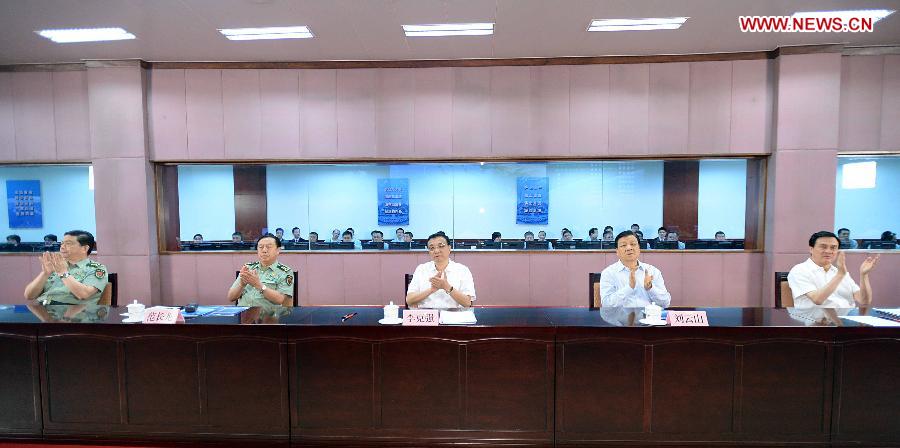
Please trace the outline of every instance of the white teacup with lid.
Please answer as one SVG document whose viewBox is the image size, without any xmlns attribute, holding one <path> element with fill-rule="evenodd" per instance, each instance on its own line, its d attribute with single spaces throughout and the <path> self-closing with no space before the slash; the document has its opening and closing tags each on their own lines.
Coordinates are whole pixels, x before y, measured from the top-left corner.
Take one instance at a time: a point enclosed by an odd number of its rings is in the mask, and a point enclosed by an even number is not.
<svg viewBox="0 0 900 448">
<path fill-rule="evenodd" d="M 662 308 L 656 304 L 650 303 L 644 307 L 644 311 L 645 319 L 649 321 L 661 321 Z"/>
<path fill-rule="evenodd" d="M 392 300 L 389 304 L 384 307 L 383 311 L 384 315 L 383 317 L 385 321 L 393 321 L 398 320 L 399 306 L 394 304 Z"/>
<path fill-rule="evenodd" d="M 143 318 L 143 314 L 145 309 L 145 305 L 141 304 L 135 299 L 132 303 L 127 305 L 128 315 L 129 319 L 134 319 Z"/>
</svg>

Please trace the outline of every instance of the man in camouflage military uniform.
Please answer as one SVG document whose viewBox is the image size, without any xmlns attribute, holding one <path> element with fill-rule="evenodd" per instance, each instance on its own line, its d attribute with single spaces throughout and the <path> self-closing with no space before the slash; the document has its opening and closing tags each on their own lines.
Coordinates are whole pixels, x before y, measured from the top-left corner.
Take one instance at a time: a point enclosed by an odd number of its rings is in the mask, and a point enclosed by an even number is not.
<svg viewBox="0 0 900 448">
<path fill-rule="evenodd" d="M 236 301 L 239 306 L 264 306 L 274 304 L 280 304 L 286 306 L 292 306 L 293 287 L 295 279 L 292 268 L 276 261 L 283 243 L 279 238 L 271 234 L 266 234 L 258 239 L 256 244 L 259 261 L 248 263 L 241 268 L 239 275 L 229 290 L 227 296 L 229 301 Z"/>
<path fill-rule="evenodd" d="M 46 304 L 75 304 L 96 305 L 109 281 L 106 266 L 87 258 L 95 246 L 95 241 L 92 234 L 86 231 L 74 230 L 65 234 L 58 253 L 45 252 L 40 259 L 42 269 L 35 279 L 27 285 L 24 295 L 27 300 L 37 299 Z"/>
</svg>

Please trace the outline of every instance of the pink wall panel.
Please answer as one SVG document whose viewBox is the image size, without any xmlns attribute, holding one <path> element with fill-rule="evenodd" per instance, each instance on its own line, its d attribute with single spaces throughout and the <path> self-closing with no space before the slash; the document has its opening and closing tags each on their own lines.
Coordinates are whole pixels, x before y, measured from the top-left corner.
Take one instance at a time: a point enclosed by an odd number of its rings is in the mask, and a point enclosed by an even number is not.
<svg viewBox="0 0 900 448">
<path fill-rule="evenodd" d="M 261 120 L 260 121 L 260 158 L 266 159 L 277 158 L 295 158 L 300 156 L 300 108 L 299 85 L 299 72 L 295 70 L 259 70 Z"/>
<path fill-rule="evenodd" d="M 882 112 L 882 79 L 884 72 L 884 56 L 850 56 L 842 58 L 840 109 L 839 144 L 840 150 L 879 150 L 881 132 L 881 122 L 878 118 Z"/>
<path fill-rule="evenodd" d="M 414 152 L 417 157 L 447 157 L 451 156 L 453 144 L 452 139 L 453 94 L 454 88 L 454 72 L 452 68 L 426 68 L 413 71 L 415 87 L 414 112 L 413 124 L 414 128 Z"/>
<path fill-rule="evenodd" d="M 763 154 L 771 152 L 773 91 L 774 87 L 772 77 L 773 69 L 769 60 L 732 61 L 731 123 L 730 132 L 730 149 L 732 153 L 749 154 Z"/>
<path fill-rule="evenodd" d="M 689 130 L 689 152 L 693 154 L 714 154 L 727 152 L 730 145 L 731 111 L 732 95 L 732 61 L 713 61 L 709 62 L 690 62 L 690 99 Z"/>
<path fill-rule="evenodd" d="M 351 70 L 338 70 L 337 75 L 337 134 L 338 156 L 343 157 L 373 157 L 377 155 L 375 105 L 377 93 L 377 81 L 378 69 L 355 69 Z"/>
<path fill-rule="evenodd" d="M 309 158 L 316 158 L 337 157 L 337 70 L 301 70 L 299 75 L 300 83 L 300 130 L 301 156 Z"/>
<path fill-rule="evenodd" d="M 387 303 L 386 297 L 381 291 L 381 279 L 380 260 L 381 254 L 353 254 L 354 256 L 343 256 L 343 268 L 344 303 L 351 304 L 374 304 Z"/>
<path fill-rule="evenodd" d="M 570 148 L 570 66 L 545 66 L 532 68 L 532 77 L 534 96 L 531 109 L 535 148 L 532 154 L 539 155 L 548 155 L 569 154 Z"/>
<path fill-rule="evenodd" d="M 873 296 L 873 307 L 900 307 L 900 295 L 895 293 L 900 289 L 900 276 L 896 275 L 900 270 L 900 253 L 881 251 L 879 259 L 875 268 L 870 274 L 870 280 Z M 859 267 L 866 257 L 875 255 L 875 253 L 847 252 L 847 259 L 848 271 L 856 283 L 860 283 Z"/>
<path fill-rule="evenodd" d="M 491 152 L 492 139 L 491 122 L 492 116 L 490 99 L 491 95 L 491 71 L 489 67 L 477 68 L 453 68 L 454 76 L 454 87 L 452 101 L 452 156 L 459 157 L 488 156 Z"/>
<path fill-rule="evenodd" d="M 609 134 L 609 151 L 611 155 L 643 155 L 648 154 L 648 123 L 649 93 L 649 64 L 624 64 L 610 66 L 610 97 Z"/>
<path fill-rule="evenodd" d="M 197 264 L 198 257 L 188 257 L 176 255 L 163 255 L 159 257 L 161 292 L 159 304 L 177 306 L 204 299 L 199 294 L 197 284 L 198 273 Z"/>
<path fill-rule="evenodd" d="M 150 75 L 149 102 L 149 117 L 151 153 L 154 160 L 184 160 L 189 159 L 187 140 L 186 83 L 185 69 L 173 70 L 151 70 Z"/>
<path fill-rule="evenodd" d="M 222 85 L 224 149 L 225 157 L 229 159 L 261 159 L 260 148 L 261 115 L 260 108 L 260 93 L 259 70 L 222 70 Z"/>
<path fill-rule="evenodd" d="M 192 280 L 196 283 L 198 303 L 210 305 L 215 304 L 227 304 L 227 292 L 235 278 L 235 271 L 240 269 L 241 261 L 235 262 L 231 254 L 205 254 L 195 256 L 197 273 L 199 274 Z"/>
<path fill-rule="evenodd" d="M 723 254 L 714 253 L 708 254 L 682 254 L 682 291 L 678 304 L 690 306 L 723 306 L 723 280 L 726 276 L 723 267 Z M 673 303 L 676 298 L 673 294 Z M 663 277 L 666 278 L 665 271 Z"/>
<path fill-rule="evenodd" d="M 147 194 L 153 194 L 150 168 L 144 159 L 132 158 L 117 158 L 115 159 L 94 159 L 95 195 L 95 204 L 97 220 L 97 237 L 106 254 L 123 255 L 150 255 L 156 246 L 156 238 L 155 225 L 151 233 L 151 224 L 155 218 L 147 207 L 154 202 L 148 199 Z"/>
<path fill-rule="evenodd" d="M 92 158 L 120 157 L 145 157 L 147 138 L 145 124 L 145 110 L 144 91 L 145 85 L 143 71 L 136 67 L 121 67 L 117 68 L 88 68 L 88 88 L 91 152 Z"/>
<path fill-rule="evenodd" d="M 105 265 L 109 272 L 117 273 L 118 277 L 117 290 L 118 305 L 123 306 L 135 300 L 146 305 L 152 303 L 152 298 L 159 295 L 154 293 L 152 276 L 148 269 L 152 257 L 146 256 L 127 256 L 97 255 L 96 260 Z"/>
<path fill-rule="evenodd" d="M 609 154 L 610 96 L 610 65 L 585 65 L 570 67 L 570 154 L 577 155 L 604 156 Z"/>
<path fill-rule="evenodd" d="M 12 91 L 14 103 L 15 135 L 17 160 L 22 161 L 51 161 L 56 159 L 56 148 L 52 78 L 50 72 L 21 72 L 12 74 Z"/>
<path fill-rule="evenodd" d="M 0 257 L 0 304 L 17 304 L 26 303 L 23 295 L 26 286 L 37 274 L 32 272 L 30 259 L 36 257 L 31 255 L 4 255 Z"/>
<path fill-rule="evenodd" d="M 762 275 L 764 260 L 764 254 L 758 253 L 743 253 L 733 254 L 727 253 L 722 255 L 722 302 L 720 306 L 733 307 L 752 307 L 761 306 L 763 284 L 762 283 Z M 693 255 L 684 258 L 692 262 Z"/>
<path fill-rule="evenodd" d="M 68 161 L 84 161 L 89 160 L 91 151 L 89 125 L 89 112 L 87 92 L 87 71 L 52 72 L 54 107 L 54 120 L 55 126 L 57 159 Z"/>
<path fill-rule="evenodd" d="M 530 294 L 530 269 L 528 257 L 523 257 L 512 254 L 493 253 L 489 254 L 464 254 L 460 252 L 456 256 L 456 261 L 466 265 L 472 273 L 475 285 L 477 300 L 475 304 L 497 306 L 528 305 Z"/>
<path fill-rule="evenodd" d="M 380 257 L 379 263 L 380 265 L 380 287 L 382 304 L 386 304 L 391 301 L 398 305 L 402 306 L 405 302 L 406 291 L 404 290 L 405 274 L 413 274 L 418 264 L 417 256 L 413 254 L 385 254 Z"/>
<path fill-rule="evenodd" d="M 694 255 L 683 254 L 678 252 L 662 253 L 657 253 L 643 252 L 641 258 L 642 260 L 654 266 L 660 270 L 667 289 L 672 296 L 671 306 L 685 306 L 689 303 L 694 303 L 694 297 L 686 297 L 685 292 L 687 289 L 683 280 L 683 271 L 690 269 L 690 266 L 684 266 L 685 262 L 685 257 L 690 257 Z"/>
<path fill-rule="evenodd" d="M 377 156 L 384 157 L 407 158 L 412 156 L 414 152 L 414 112 L 415 90 L 414 71 L 410 69 L 382 69 L 377 71 L 378 79 L 376 105 L 376 134 Z"/>
<path fill-rule="evenodd" d="M 296 280 L 298 287 L 299 304 L 302 306 L 309 305 L 309 279 L 307 265 L 308 256 L 306 254 L 286 253 L 282 253 L 278 260 L 282 263 L 287 265 L 298 272 Z"/>
<path fill-rule="evenodd" d="M 837 166 L 836 151 L 818 151 L 800 150 L 796 151 L 780 150 L 774 155 L 774 169 L 770 166 L 769 176 L 774 176 L 774 197 L 767 206 L 777 218 L 777 222 L 769 226 L 771 233 L 767 233 L 766 246 L 775 252 L 784 253 L 805 252 L 808 247 L 807 242 L 810 235 L 816 231 L 834 228 L 835 178 Z"/>
<path fill-rule="evenodd" d="M 189 156 L 193 159 L 224 159 L 224 133 L 222 93 L 222 70 L 196 70 L 190 69 L 185 71 L 186 91 L 186 107 L 187 144 Z"/>
<path fill-rule="evenodd" d="M 776 144 L 778 149 L 833 149 L 838 147 L 838 137 L 841 72 L 841 55 L 837 53 L 780 56 L 778 59 L 778 66 Z"/>
<path fill-rule="evenodd" d="M 589 291 L 588 274 L 592 272 L 600 272 L 608 265 L 606 255 L 601 253 L 585 254 L 570 253 L 566 255 L 566 264 L 567 270 L 566 281 L 568 297 L 566 306 L 587 307 L 588 303 L 588 293 Z M 553 256 L 558 255 L 555 253 L 546 256 Z"/>
<path fill-rule="evenodd" d="M 690 64 L 685 63 L 650 64 L 649 75 L 648 141 L 650 154 L 683 154 L 688 152 L 688 141 L 690 92 Z"/>
<path fill-rule="evenodd" d="M 345 282 L 349 280 L 345 275 L 343 258 L 346 256 L 335 254 L 314 254 L 307 264 L 308 279 L 314 279 L 308 283 L 310 305 L 330 305 L 345 304 Z"/>
<path fill-rule="evenodd" d="M 14 110 L 12 90 L 12 73 L 0 73 L 0 161 L 15 161 L 16 159 Z"/>
<path fill-rule="evenodd" d="M 900 126 L 896 126 L 900 121 L 900 55 L 886 55 L 884 61 L 883 86 L 882 99 L 880 149 L 893 151 L 900 150 Z"/>
<path fill-rule="evenodd" d="M 568 283 L 562 280 L 567 278 L 566 254 L 552 254 L 556 256 L 546 255 L 532 255 L 528 256 L 530 265 L 529 269 L 530 273 L 529 279 L 530 285 L 530 299 L 529 304 L 533 305 L 556 306 L 567 306 L 568 300 Z"/>
<path fill-rule="evenodd" d="M 491 127 L 492 143 L 491 154 L 497 156 L 530 155 L 534 148 L 533 126 L 531 112 L 533 106 L 531 100 L 531 67 L 491 67 Z"/>
</svg>

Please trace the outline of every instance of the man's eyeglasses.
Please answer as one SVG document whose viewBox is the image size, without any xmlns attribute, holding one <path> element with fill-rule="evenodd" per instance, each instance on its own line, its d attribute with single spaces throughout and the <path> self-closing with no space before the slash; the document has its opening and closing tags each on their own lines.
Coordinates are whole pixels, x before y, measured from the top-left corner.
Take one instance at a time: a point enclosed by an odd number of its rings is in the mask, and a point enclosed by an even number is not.
<svg viewBox="0 0 900 448">
<path fill-rule="evenodd" d="M 433 251 L 443 249 L 447 247 L 447 244 L 441 243 L 437 245 L 431 245 L 427 247 L 429 251 Z"/>
</svg>

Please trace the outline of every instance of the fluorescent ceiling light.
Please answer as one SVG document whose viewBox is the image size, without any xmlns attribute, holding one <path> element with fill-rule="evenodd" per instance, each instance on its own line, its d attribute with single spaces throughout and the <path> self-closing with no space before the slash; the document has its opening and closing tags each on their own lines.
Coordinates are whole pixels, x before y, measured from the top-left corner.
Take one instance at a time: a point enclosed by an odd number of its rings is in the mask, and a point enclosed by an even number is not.
<svg viewBox="0 0 900 448">
<path fill-rule="evenodd" d="M 867 161 L 865 162 L 847 163 L 842 166 L 842 176 L 841 183 L 843 189 L 871 189 L 876 187 L 876 183 L 877 165 L 876 161 Z"/>
<path fill-rule="evenodd" d="M 136 37 L 122 28 L 117 27 L 115 28 L 96 28 L 74 29 L 66 29 L 46 30 L 34 31 L 38 34 L 57 43 L 68 43 L 85 42 L 108 41 L 136 39 Z"/>
<path fill-rule="evenodd" d="M 840 17 L 844 21 L 854 17 L 859 18 L 872 18 L 872 24 L 890 15 L 896 11 L 884 9 L 877 9 L 875 10 L 853 10 L 841 11 L 795 12 L 791 17 L 800 18 L 812 17 L 825 18 L 835 18 Z"/>
<path fill-rule="evenodd" d="M 482 35 L 489 35 L 493 34 L 494 23 L 461 23 L 459 24 L 438 24 L 416 25 L 402 25 L 406 36 L 411 37 L 436 36 Z"/>
<path fill-rule="evenodd" d="M 243 28 L 233 29 L 219 29 L 218 31 L 224 35 L 228 40 L 260 40 L 283 39 L 292 39 L 313 38 L 314 36 L 307 26 L 290 26 L 288 27 Z"/>
<path fill-rule="evenodd" d="M 652 18 L 630 19 L 594 19 L 588 27 L 588 31 L 631 31 L 650 30 L 677 29 L 681 27 L 689 17 L 671 17 L 667 18 Z"/>
</svg>

